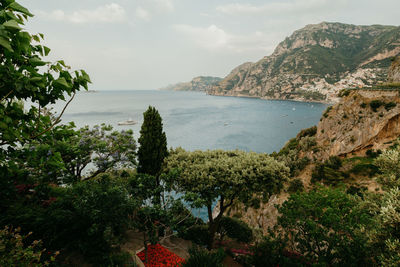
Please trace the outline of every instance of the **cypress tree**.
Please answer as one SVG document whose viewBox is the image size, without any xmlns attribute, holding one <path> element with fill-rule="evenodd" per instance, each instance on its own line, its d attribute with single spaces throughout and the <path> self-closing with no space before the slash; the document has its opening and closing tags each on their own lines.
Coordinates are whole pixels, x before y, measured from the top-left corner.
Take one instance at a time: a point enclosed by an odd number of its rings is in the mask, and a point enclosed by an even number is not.
<svg viewBox="0 0 400 267">
<path fill-rule="evenodd" d="M 138 142 L 140 145 L 138 152 L 138 167 L 137 169 L 139 173 L 148 174 L 156 177 L 158 186 L 159 184 L 159 176 L 164 158 L 167 156 L 167 141 L 165 133 L 163 129 L 162 119 L 158 111 L 153 107 L 149 106 L 146 112 L 143 113 L 144 119 L 140 132 L 140 136 Z"/>
</svg>

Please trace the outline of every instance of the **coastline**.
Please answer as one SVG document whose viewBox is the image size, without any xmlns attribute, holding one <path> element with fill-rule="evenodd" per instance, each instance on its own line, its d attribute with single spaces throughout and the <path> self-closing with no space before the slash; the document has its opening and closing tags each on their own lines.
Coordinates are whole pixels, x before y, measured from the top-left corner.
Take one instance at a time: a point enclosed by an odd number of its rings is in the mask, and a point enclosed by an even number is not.
<svg viewBox="0 0 400 267">
<path fill-rule="evenodd" d="M 291 99 L 283 98 L 276 98 L 264 97 L 245 95 L 241 94 L 233 95 L 221 94 L 217 94 L 206 92 L 207 95 L 217 96 L 232 97 L 248 98 L 252 98 L 264 100 L 277 101 L 290 101 L 308 103 L 316 103 L 329 105 L 333 105 L 339 102 L 337 101 L 336 101 L 330 100 L 332 101 L 326 100 L 308 100 L 301 98 L 295 98 Z"/>
</svg>

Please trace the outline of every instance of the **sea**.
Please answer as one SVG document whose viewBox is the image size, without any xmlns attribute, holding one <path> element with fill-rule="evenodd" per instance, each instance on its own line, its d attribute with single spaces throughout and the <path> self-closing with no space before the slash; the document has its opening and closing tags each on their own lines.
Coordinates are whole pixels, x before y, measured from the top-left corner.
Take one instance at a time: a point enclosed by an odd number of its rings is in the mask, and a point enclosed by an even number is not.
<svg viewBox="0 0 400 267">
<path fill-rule="evenodd" d="M 112 126 L 117 130 L 132 129 L 137 139 L 143 119 L 143 114 L 149 106 L 155 107 L 159 112 L 163 121 L 163 127 L 167 137 L 168 147 L 181 147 L 189 151 L 198 150 L 217 149 L 232 150 L 236 149 L 264 153 L 271 153 L 278 150 L 291 138 L 295 137 L 300 130 L 317 124 L 327 105 L 319 103 L 267 100 L 252 98 L 217 96 L 208 95 L 202 92 L 186 92 L 147 90 L 115 91 L 79 92 L 67 108 L 62 117 L 62 123 L 74 121 L 77 127 L 98 125 L 104 123 Z M 124 121 L 132 119 L 138 124 L 125 126 L 118 126 L 118 122 Z M 58 102 L 55 106 L 55 111 L 59 112 L 64 106 L 66 102 Z"/>
<path fill-rule="evenodd" d="M 163 128 L 166 132 L 168 147 L 181 147 L 189 151 L 213 149 L 252 151 L 262 153 L 270 153 L 280 150 L 289 139 L 295 137 L 300 130 L 317 124 L 327 105 L 319 103 L 287 101 L 264 100 L 253 98 L 214 96 L 199 92 L 160 91 L 152 90 L 113 91 L 79 92 L 67 108 L 62 117 L 62 123 L 73 121 L 77 127 L 98 125 L 104 123 L 112 126 L 117 130 L 123 130 L 132 129 L 137 140 L 143 119 L 143 114 L 149 106 L 155 107 L 159 112 L 163 121 Z M 205 208 L 191 210 L 195 216 L 207 221 L 207 212 Z M 118 126 L 118 122 L 133 119 L 138 124 L 125 126 Z M 54 107 L 54 112 L 60 112 L 67 102 L 58 102 Z"/>
</svg>

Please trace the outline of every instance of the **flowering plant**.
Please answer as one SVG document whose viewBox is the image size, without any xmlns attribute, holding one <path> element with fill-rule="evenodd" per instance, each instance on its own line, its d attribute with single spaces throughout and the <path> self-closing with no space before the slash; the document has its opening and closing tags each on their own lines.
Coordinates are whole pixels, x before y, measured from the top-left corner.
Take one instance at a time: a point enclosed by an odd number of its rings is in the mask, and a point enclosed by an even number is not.
<svg viewBox="0 0 400 267">
<path fill-rule="evenodd" d="M 146 267 L 180 267 L 186 261 L 175 254 L 171 252 L 159 244 L 155 244 L 157 245 L 148 245 L 147 248 L 147 262 L 146 259 L 146 250 L 141 251 L 137 255 L 140 259 L 144 263 Z"/>
</svg>

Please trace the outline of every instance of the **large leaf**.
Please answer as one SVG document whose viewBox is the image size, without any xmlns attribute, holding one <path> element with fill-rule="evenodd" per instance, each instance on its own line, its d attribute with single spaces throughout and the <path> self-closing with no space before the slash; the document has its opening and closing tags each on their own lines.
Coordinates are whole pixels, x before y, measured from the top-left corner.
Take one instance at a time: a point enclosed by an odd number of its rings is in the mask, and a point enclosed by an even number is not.
<svg viewBox="0 0 400 267">
<path fill-rule="evenodd" d="M 21 30 L 21 28 L 19 26 L 18 22 L 14 20 L 10 20 L 6 21 L 4 24 L 3 22 L 3 26 L 7 28 Z"/>
<path fill-rule="evenodd" d="M 29 12 L 30 11 L 16 2 L 14 2 L 12 3 L 8 6 L 8 8 L 18 12 L 20 12 L 28 16 L 33 17 L 33 14 Z"/>
<path fill-rule="evenodd" d="M 11 46 L 10 42 L 5 38 L 0 36 L 0 46 L 4 46 L 3 47 L 11 52 L 13 52 L 14 51 Z"/>
<path fill-rule="evenodd" d="M 44 62 L 38 58 L 36 57 L 32 58 L 28 61 L 33 65 L 36 66 L 43 66 L 47 64 L 48 63 Z"/>
<path fill-rule="evenodd" d="M 61 77 L 60 78 L 54 81 L 53 84 L 54 85 L 60 85 L 66 88 L 70 88 L 70 83 L 69 85 L 65 78 Z"/>
</svg>

